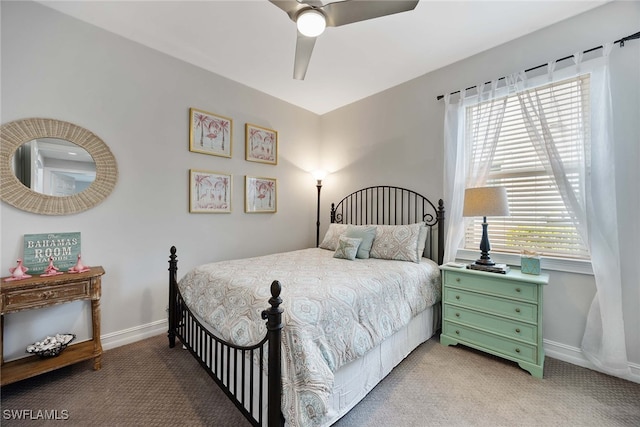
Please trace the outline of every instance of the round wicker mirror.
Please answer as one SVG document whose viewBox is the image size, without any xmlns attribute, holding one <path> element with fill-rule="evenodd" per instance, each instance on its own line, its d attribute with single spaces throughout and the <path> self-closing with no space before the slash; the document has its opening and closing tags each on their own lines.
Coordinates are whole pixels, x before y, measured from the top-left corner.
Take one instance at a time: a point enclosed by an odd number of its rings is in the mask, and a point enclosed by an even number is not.
<svg viewBox="0 0 640 427">
<path fill-rule="evenodd" d="M 49 215 L 64 215 L 78 213 L 93 207 L 103 201 L 112 191 L 115 186 L 118 174 L 116 160 L 106 144 L 92 132 L 71 123 L 57 120 L 38 118 L 29 118 L 6 123 L 0 127 L 0 198 L 5 202 L 19 209 L 35 213 Z M 58 138 L 71 142 L 85 149 L 95 161 L 96 175 L 94 182 L 82 192 L 64 197 L 41 194 L 32 190 L 21 183 L 14 173 L 12 166 L 12 159 L 15 152 L 22 144 L 38 138 Z"/>
</svg>

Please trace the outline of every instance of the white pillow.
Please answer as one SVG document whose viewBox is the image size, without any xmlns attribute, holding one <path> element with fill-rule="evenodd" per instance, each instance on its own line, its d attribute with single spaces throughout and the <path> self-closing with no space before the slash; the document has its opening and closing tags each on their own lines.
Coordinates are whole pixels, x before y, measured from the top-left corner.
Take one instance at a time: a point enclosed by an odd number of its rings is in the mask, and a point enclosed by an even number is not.
<svg viewBox="0 0 640 427">
<path fill-rule="evenodd" d="M 424 225 L 420 231 L 418 242 L 418 257 L 429 257 L 430 253 L 430 248 L 426 247 L 426 243 L 430 232 L 430 228 Z"/>
<path fill-rule="evenodd" d="M 343 224 L 331 223 L 326 233 L 322 242 L 319 246 L 321 248 L 335 251 L 338 247 L 339 237 L 347 230 L 348 224 Z"/>
<path fill-rule="evenodd" d="M 409 261 L 419 263 L 422 254 L 418 252 L 418 243 L 421 231 L 425 223 L 418 223 L 407 225 L 376 225 L 376 235 L 370 253 L 370 258 L 375 258 L 393 260 Z"/>
</svg>

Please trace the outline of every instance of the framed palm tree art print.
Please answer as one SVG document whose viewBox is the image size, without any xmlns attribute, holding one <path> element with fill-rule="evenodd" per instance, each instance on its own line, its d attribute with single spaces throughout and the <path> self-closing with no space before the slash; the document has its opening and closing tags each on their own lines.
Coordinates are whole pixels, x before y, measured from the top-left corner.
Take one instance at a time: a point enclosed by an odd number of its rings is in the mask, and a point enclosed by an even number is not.
<svg viewBox="0 0 640 427">
<path fill-rule="evenodd" d="M 246 123 L 245 128 L 245 159 L 248 161 L 258 162 L 276 165 L 278 160 L 278 132 L 274 130 L 252 124 Z"/>
<path fill-rule="evenodd" d="M 273 213 L 277 212 L 277 180 L 273 178 L 255 177 L 245 176 L 245 213 Z"/>
<path fill-rule="evenodd" d="M 232 119 L 194 108 L 190 108 L 190 120 L 189 147 L 190 151 L 195 152 L 231 158 L 232 156 Z"/>
<path fill-rule="evenodd" d="M 194 213 L 230 213 L 232 208 L 231 202 L 232 186 L 232 175 L 202 170 L 191 169 L 190 174 L 189 197 L 189 212 Z"/>
</svg>

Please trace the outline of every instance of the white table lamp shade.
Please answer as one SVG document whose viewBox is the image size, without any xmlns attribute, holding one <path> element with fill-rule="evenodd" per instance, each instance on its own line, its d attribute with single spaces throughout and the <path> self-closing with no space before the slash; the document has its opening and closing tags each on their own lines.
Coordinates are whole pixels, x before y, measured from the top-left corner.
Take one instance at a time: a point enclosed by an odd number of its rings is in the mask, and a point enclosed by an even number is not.
<svg viewBox="0 0 640 427">
<path fill-rule="evenodd" d="M 509 216 L 509 210 L 506 187 L 478 187 L 476 188 L 469 188 L 465 190 L 463 214 L 464 217 L 479 216 Z"/>
</svg>

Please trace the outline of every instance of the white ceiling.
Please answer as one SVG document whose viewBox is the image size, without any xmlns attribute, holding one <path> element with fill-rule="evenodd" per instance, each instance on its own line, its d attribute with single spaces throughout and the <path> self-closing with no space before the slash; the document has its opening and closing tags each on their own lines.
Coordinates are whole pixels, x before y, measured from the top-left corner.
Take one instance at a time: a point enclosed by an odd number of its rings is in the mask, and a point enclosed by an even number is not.
<svg viewBox="0 0 640 427">
<path fill-rule="evenodd" d="M 48 1 L 40 3 L 157 50 L 319 114 L 323 114 L 457 61 L 601 5 L 608 1 L 557 0 L 553 1 L 535 0 L 487 1 L 483 0 L 447 1 L 421 0 L 415 10 L 338 27 L 329 28 L 317 39 L 305 81 L 292 79 L 296 37 L 295 23 L 281 10 L 267 0 L 201 1 Z"/>
</svg>

